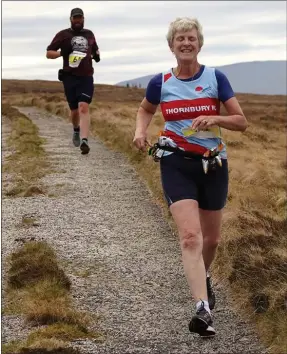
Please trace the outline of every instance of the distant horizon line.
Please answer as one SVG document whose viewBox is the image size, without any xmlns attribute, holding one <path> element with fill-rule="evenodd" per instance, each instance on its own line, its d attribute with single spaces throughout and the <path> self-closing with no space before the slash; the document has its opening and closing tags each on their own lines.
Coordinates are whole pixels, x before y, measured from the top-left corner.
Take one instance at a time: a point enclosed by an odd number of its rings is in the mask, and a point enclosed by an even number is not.
<svg viewBox="0 0 287 354">
<path fill-rule="evenodd" d="M 228 64 L 220 65 L 216 65 L 213 67 L 224 67 L 234 65 L 251 63 L 276 62 L 287 62 L 287 59 L 282 59 L 278 60 L 258 60 L 248 61 L 236 62 Z M 110 83 L 105 83 L 97 82 L 96 84 L 100 85 L 104 85 L 113 86 L 120 84 L 118 83 L 126 82 L 154 75 L 156 74 L 154 73 L 150 74 L 149 74 L 133 78 L 134 79 L 126 79 L 112 84 Z M 54 79 L 28 79 L 8 78 L 3 78 L 3 75 L 1 79 L 1 81 L 5 80 L 24 81 L 44 81 L 55 82 L 59 82 L 58 80 Z"/>
<path fill-rule="evenodd" d="M 287 62 L 287 59 L 282 59 L 278 60 L 260 60 L 246 61 L 231 63 L 232 64 L 217 65 L 211 66 L 216 68 L 221 67 L 225 67 L 234 65 L 247 64 L 256 63 L 279 62 Z M 143 78 L 154 75 L 156 74 L 147 74 L 149 75 L 145 75 L 131 79 L 124 80 L 117 82 L 117 84 L 129 81 L 132 81 L 138 79 Z M 204 63 L 203 65 L 205 65 Z M 207 66 L 209 66 L 208 64 Z"/>
</svg>

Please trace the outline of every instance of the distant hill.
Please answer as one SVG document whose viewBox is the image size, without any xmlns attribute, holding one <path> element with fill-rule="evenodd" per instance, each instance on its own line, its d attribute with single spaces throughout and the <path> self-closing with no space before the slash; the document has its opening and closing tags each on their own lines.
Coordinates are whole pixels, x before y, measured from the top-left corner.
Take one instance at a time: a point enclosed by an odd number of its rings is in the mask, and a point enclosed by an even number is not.
<svg viewBox="0 0 287 354">
<path fill-rule="evenodd" d="M 255 61 L 253 62 L 237 63 L 229 65 L 215 67 L 222 71 L 228 78 L 235 92 L 242 93 L 264 94 L 269 95 L 287 95 L 286 82 L 286 61 Z M 151 75 L 141 77 L 117 83 L 116 86 L 126 86 L 128 82 L 130 86 L 134 86 L 146 88 L 149 81 L 156 73 Z"/>
</svg>

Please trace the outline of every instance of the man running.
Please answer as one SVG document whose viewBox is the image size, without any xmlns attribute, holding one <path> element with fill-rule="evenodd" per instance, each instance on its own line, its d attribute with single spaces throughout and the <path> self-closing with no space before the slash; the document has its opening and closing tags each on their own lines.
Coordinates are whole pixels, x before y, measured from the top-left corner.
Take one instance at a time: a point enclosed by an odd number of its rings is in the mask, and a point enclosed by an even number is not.
<svg viewBox="0 0 287 354">
<path fill-rule="evenodd" d="M 82 154 L 88 154 L 90 150 L 88 139 L 90 122 L 89 105 L 92 101 L 94 90 L 94 85 L 92 59 L 99 63 L 100 55 L 98 46 L 94 35 L 92 31 L 84 28 L 84 14 L 81 8 L 75 8 L 71 10 L 70 17 L 71 27 L 60 31 L 55 36 L 47 49 L 46 57 L 49 59 L 63 58 L 63 69 L 59 69 L 59 80 L 63 82 L 64 89 L 68 104 L 71 111 L 70 115 L 74 130 L 73 133 L 73 140 L 74 146 L 79 147 Z"/>
</svg>

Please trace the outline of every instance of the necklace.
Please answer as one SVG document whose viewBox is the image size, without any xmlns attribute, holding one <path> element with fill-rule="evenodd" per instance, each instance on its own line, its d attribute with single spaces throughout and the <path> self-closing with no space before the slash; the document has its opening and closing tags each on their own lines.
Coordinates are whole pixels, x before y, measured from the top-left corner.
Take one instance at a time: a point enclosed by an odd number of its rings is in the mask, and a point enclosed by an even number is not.
<svg viewBox="0 0 287 354">
<path fill-rule="evenodd" d="M 192 82 L 194 79 L 194 78 L 199 71 L 201 66 L 202 65 L 198 64 L 193 75 L 192 74 L 191 78 L 187 78 L 190 79 Z M 177 68 L 174 70 L 177 72 L 174 72 L 175 77 L 178 78 L 179 75 L 181 70 Z"/>
</svg>

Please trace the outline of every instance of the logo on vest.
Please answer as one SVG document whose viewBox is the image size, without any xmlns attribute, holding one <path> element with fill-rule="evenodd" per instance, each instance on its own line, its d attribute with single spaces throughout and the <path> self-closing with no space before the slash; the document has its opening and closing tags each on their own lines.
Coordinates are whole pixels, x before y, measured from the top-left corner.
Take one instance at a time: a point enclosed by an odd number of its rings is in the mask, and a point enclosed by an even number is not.
<svg viewBox="0 0 287 354">
<path fill-rule="evenodd" d="M 195 89 L 196 92 L 204 92 L 211 88 L 212 87 L 208 86 L 204 88 L 201 86 L 197 86 Z"/>
<path fill-rule="evenodd" d="M 199 112 L 217 112 L 217 108 L 216 105 L 203 105 L 199 106 L 195 106 L 183 107 L 167 108 L 165 111 L 166 114 L 176 114 L 180 113 Z"/>
</svg>

